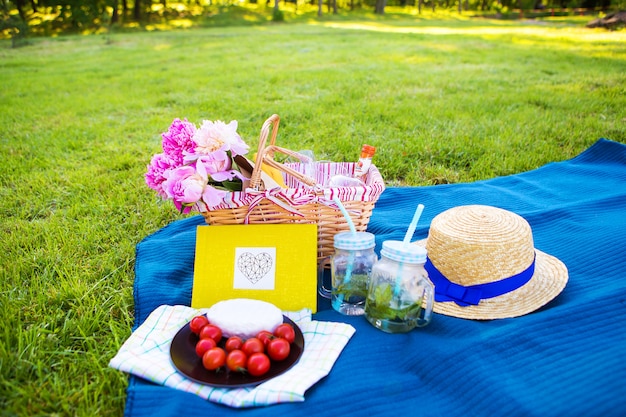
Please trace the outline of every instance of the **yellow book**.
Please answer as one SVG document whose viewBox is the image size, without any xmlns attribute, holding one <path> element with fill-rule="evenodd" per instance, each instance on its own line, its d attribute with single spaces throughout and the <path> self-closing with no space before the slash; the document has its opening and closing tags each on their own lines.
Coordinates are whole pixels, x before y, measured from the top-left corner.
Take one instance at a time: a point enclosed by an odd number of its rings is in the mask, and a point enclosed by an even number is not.
<svg viewBox="0 0 626 417">
<path fill-rule="evenodd" d="M 264 163 L 263 163 L 261 167 L 262 171 L 268 175 L 276 184 L 282 188 L 288 188 L 284 181 L 281 171 Z M 256 160 L 257 153 L 253 153 L 253 159 Z M 265 188 L 271 188 L 270 186 Z"/>
<path fill-rule="evenodd" d="M 210 307 L 218 301 L 235 298 L 249 298 L 270 302 L 285 311 L 294 311 L 309 307 L 315 313 L 317 309 L 317 224 L 255 224 L 253 225 L 226 225 L 198 226 L 197 232 L 191 307 L 197 308 Z"/>
</svg>

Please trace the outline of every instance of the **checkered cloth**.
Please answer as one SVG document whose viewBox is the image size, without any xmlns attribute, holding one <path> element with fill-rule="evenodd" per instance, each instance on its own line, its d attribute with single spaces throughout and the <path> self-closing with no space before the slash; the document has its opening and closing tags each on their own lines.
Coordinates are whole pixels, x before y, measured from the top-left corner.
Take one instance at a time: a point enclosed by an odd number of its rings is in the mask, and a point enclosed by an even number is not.
<svg viewBox="0 0 626 417">
<path fill-rule="evenodd" d="M 353 327 L 344 323 L 311 321 L 311 311 L 307 309 L 296 312 L 283 313 L 296 323 L 303 333 L 305 344 L 304 351 L 298 363 L 286 372 L 255 387 L 237 388 L 233 389 L 212 387 L 194 382 L 177 371 L 172 364 L 169 351 L 172 339 L 181 328 L 195 316 L 206 311 L 179 305 L 175 306 L 163 305 L 151 313 L 144 323 L 135 330 L 109 363 L 111 367 L 162 385 L 195 394 L 210 401 L 234 407 L 251 407 L 286 402 L 303 402 L 305 391 L 329 373 L 335 362 L 355 331 Z"/>
</svg>

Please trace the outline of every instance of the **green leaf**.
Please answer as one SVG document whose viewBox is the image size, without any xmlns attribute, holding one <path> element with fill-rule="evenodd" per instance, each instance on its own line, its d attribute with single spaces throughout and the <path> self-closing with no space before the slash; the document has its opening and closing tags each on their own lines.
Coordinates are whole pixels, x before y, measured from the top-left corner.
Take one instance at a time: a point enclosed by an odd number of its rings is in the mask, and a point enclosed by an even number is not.
<svg viewBox="0 0 626 417">
<path fill-rule="evenodd" d="M 389 305 L 393 296 L 393 292 L 391 286 L 387 284 L 383 284 L 385 285 L 379 286 L 375 289 L 374 294 L 375 301 L 377 305 Z"/>
<path fill-rule="evenodd" d="M 349 282 L 339 285 L 335 290 L 336 294 L 343 294 L 344 297 L 350 297 L 354 296 L 363 298 L 367 297 L 367 290 L 368 274 L 353 274 Z"/>
<path fill-rule="evenodd" d="M 418 301 L 406 307 L 399 309 L 391 307 L 391 304 L 394 297 L 392 286 L 388 284 L 384 284 L 376 287 L 373 293 L 374 298 L 370 297 L 368 299 L 366 307 L 366 314 L 372 318 L 396 321 L 401 321 L 414 320 L 420 312 L 421 304 L 421 300 Z"/>
<path fill-rule="evenodd" d="M 225 181 L 221 183 L 223 188 L 227 190 L 228 191 L 241 191 L 242 189 L 242 182 L 240 181 Z"/>
</svg>

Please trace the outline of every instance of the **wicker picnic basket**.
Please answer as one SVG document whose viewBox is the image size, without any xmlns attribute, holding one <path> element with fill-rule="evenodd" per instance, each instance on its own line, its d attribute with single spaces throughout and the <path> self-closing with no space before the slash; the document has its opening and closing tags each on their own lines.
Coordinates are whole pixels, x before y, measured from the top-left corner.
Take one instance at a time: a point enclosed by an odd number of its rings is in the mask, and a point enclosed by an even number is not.
<svg viewBox="0 0 626 417">
<path fill-rule="evenodd" d="M 207 223 L 213 225 L 253 224 L 312 223 L 318 224 L 318 260 L 333 254 L 334 234 L 351 230 L 341 211 L 333 200 L 338 199 L 346 209 L 358 231 L 365 231 L 375 204 L 385 188 L 383 180 L 377 168 L 372 164 L 364 179 L 365 185 L 353 187 L 329 187 L 328 183 L 331 177 L 338 174 L 347 175 L 354 174 L 356 163 L 315 162 L 315 178 L 305 175 L 307 167 L 305 163 L 280 163 L 273 160 L 276 152 L 299 158 L 303 157 L 298 153 L 275 145 L 280 118 L 275 114 L 266 120 L 261 129 L 257 154 L 249 184 L 245 191 L 231 193 L 220 206 L 202 213 Z M 264 187 L 261 167 L 263 163 L 281 171 L 287 188 L 270 188 Z"/>
</svg>

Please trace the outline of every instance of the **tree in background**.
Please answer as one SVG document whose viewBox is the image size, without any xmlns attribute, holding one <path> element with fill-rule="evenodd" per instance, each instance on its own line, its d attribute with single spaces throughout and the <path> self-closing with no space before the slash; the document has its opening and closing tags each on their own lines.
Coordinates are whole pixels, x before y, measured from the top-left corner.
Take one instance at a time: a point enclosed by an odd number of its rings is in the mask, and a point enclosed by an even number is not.
<svg viewBox="0 0 626 417">
<path fill-rule="evenodd" d="M 0 17 L 2 21 L 0 28 L 5 33 L 25 33 L 28 28 L 28 23 L 38 12 L 56 16 L 53 22 L 56 26 L 78 30 L 95 29 L 104 25 L 116 24 L 123 20 L 146 21 L 155 13 L 153 6 L 160 5 L 162 12 L 161 18 L 166 19 L 174 13 L 168 13 L 168 0 L 84 0 L 0 0 Z M 357 7 L 370 8 L 377 14 L 384 15 L 386 6 L 416 7 L 421 14 L 422 7 L 429 5 L 433 11 L 438 7 L 449 10 L 457 9 L 459 13 L 472 10 L 483 12 L 493 11 L 499 13 L 516 9 L 541 11 L 564 8 L 589 8 L 608 12 L 622 10 L 626 10 L 626 0 L 359 0 L 355 6 L 354 0 L 300 0 L 309 2 L 313 6 L 317 5 L 318 16 L 322 16 L 324 1 L 330 13 L 337 14 L 340 7 L 349 12 Z M 191 6 L 207 8 L 216 5 L 233 6 L 232 0 L 179 0 Z M 274 0 L 272 15 L 274 21 L 284 21 L 283 11 L 279 8 L 279 0 Z M 18 21 L 27 24 L 18 29 Z M 255 4 L 258 0 L 244 0 Z M 294 2 L 299 0 L 284 0 L 287 2 Z"/>
</svg>

